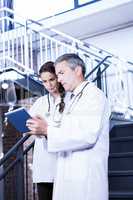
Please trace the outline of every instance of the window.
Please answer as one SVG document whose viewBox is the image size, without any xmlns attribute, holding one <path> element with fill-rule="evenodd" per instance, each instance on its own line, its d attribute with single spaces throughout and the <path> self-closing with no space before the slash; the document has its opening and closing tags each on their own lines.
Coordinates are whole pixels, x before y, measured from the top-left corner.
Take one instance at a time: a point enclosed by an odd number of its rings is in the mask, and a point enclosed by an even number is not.
<svg viewBox="0 0 133 200">
<path fill-rule="evenodd" d="M 84 4 L 88 4 L 93 3 L 101 0 L 74 0 L 75 2 L 75 6 L 76 8 L 84 5 Z"/>
<path fill-rule="evenodd" d="M 18 0 L 14 0 L 14 9 L 19 15 L 23 17 L 32 19 L 36 20 L 47 17 L 63 12 L 74 8 L 74 0 L 35 0 L 37 1 L 29 0 L 21 0 L 23 1 Z"/>
<path fill-rule="evenodd" d="M 48 17 L 58 14 L 74 9 L 78 8 L 87 4 L 93 3 L 102 0 L 34 0 L 36 1 L 30 0 L 14 0 L 14 9 L 17 14 L 25 18 L 30 19 L 37 20 Z"/>
<path fill-rule="evenodd" d="M 95 0 L 78 0 L 78 5 L 80 5 L 88 3 L 93 1 Z"/>
</svg>

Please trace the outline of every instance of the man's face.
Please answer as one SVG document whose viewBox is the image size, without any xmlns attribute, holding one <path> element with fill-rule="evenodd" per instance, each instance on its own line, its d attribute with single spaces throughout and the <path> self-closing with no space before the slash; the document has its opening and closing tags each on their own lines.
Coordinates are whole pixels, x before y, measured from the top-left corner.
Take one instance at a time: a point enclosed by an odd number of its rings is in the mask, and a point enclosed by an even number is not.
<svg viewBox="0 0 133 200">
<path fill-rule="evenodd" d="M 74 70 L 69 67 L 69 63 L 65 62 L 67 61 L 63 61 L 61 62 L 56 64 L 55 68 L 58 79 L 58 80 L 63 86 L 66 91 L 73 91 L 75 89 L 76 85 L 76 74 L 75 70 Z"/>
</svg>

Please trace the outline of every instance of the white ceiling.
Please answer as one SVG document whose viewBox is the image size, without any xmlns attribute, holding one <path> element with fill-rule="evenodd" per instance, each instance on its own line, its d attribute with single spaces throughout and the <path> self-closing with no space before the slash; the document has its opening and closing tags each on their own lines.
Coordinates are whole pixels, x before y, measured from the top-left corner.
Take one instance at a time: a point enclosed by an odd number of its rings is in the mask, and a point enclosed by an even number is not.
<svg viewBox="0 0 133 200">
<path fill-rule="evenodd" d="M 89 6 L 88 8 L 88 12 L 85 11 L 85 15 L 83 15 L 84 9 L 80 10 L 81 14 L 80 15 L 81 17 L 74 18 L 75 13 L 78 12 L 70 11 L 70 12 L 63 14 L 64 20 L 60 16 L 54 17 L 54 19 L 55 20 L 51 19 L 46 23 L 52 26 L 51 27 L 68 34 L 76 38 L 83 40 L 106 32 L 113 31 L 116 29 L 125 28 L 131 26 L 133 26 L 133 0 L 128 0 L 126 1 L 122 0 L 120 1 L 125 3 L 118 4 L 120 5 L 109 7 L 108 9 L 98 10 L 100 11 L 90 13 Z M 71 13 L 71 17 L 69 21 L 70 13 L 71 12 L 73 12 L 73 13 Z M 56 18 L 60 18 L 58 20 L 58 24 Z M 114 1 L 118 2 L 118 0 Z"/>
</svg>

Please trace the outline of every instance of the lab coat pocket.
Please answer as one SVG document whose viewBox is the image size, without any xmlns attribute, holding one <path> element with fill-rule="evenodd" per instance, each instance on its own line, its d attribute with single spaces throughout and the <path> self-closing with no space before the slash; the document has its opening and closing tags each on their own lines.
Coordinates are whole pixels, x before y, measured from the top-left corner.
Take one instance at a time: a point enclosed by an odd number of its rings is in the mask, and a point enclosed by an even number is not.
<svg viewBox="0 0 133 200">
<path fill-rule="evenodd" d="M 65 178 L 64 176 L 65 180 L 73 181 L 76 180 L 78 181 L 79 180 L 85 180 L 88 176 L 89 171 L 88 164 L 88 157 L 87 152 L 83 151 L 77 151 L 79 152 L 75 151 L 77 152 L 73 152 L 66 158 L 65 163 L 65 174 L 64 172 Z"/>
</svg>

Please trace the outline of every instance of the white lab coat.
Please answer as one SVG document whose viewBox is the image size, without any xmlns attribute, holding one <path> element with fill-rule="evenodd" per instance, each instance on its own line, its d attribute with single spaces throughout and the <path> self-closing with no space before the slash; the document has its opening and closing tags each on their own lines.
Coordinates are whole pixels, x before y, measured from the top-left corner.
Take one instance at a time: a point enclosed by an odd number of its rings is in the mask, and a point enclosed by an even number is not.
<svg viewBox="0 0 133 200">
<path fill-rule="evenodd" d="M 97 88 L 92 83 L 86 84 L 88 82 L 84 81 L 74 92 L 75 95 L 69 103 L 62 120 L 61 126 L 57 127 L 49 126 L 48 129 L 48 152 L 58 152 L 57 173 L 55 182 L 53 200 L 108 200 L 108 165 L 109 143 L 109 118 L 110 112 L 109 112 L 107 100 L 105 96 L 102 91 Z M 86 85 L 84 89 L 83 88 Z"/>
<path fill-rule="evenodd" d="M 56 153 L 49 153 L 47 150 L 47 141 L 45 137 L 41 136 L 42 137 L 35 137 L 35 141 L 33 157 L 33 163 L 32 167 L 33 171 L 33 181 L 34 183 L 47 182 L 53 182 L 54 180 L 56 169 Z M 48 98 L 46 94 L 45 96 L 38 98 L 29 111 L 32 116 L 34 116 L 38 114 L 45 118 L 48 122 L 52 121 L 54 116 L 58 111 L 57 112 L 58 107 L 55 106 L 60 102 L 60 97 L 56 99 L 55 103 L 53 97 L 49 95 L 49 101 L 48 103 Z M 50 104 L 50 113 L 48 112 L 49 102 Z"/>
</svg>

